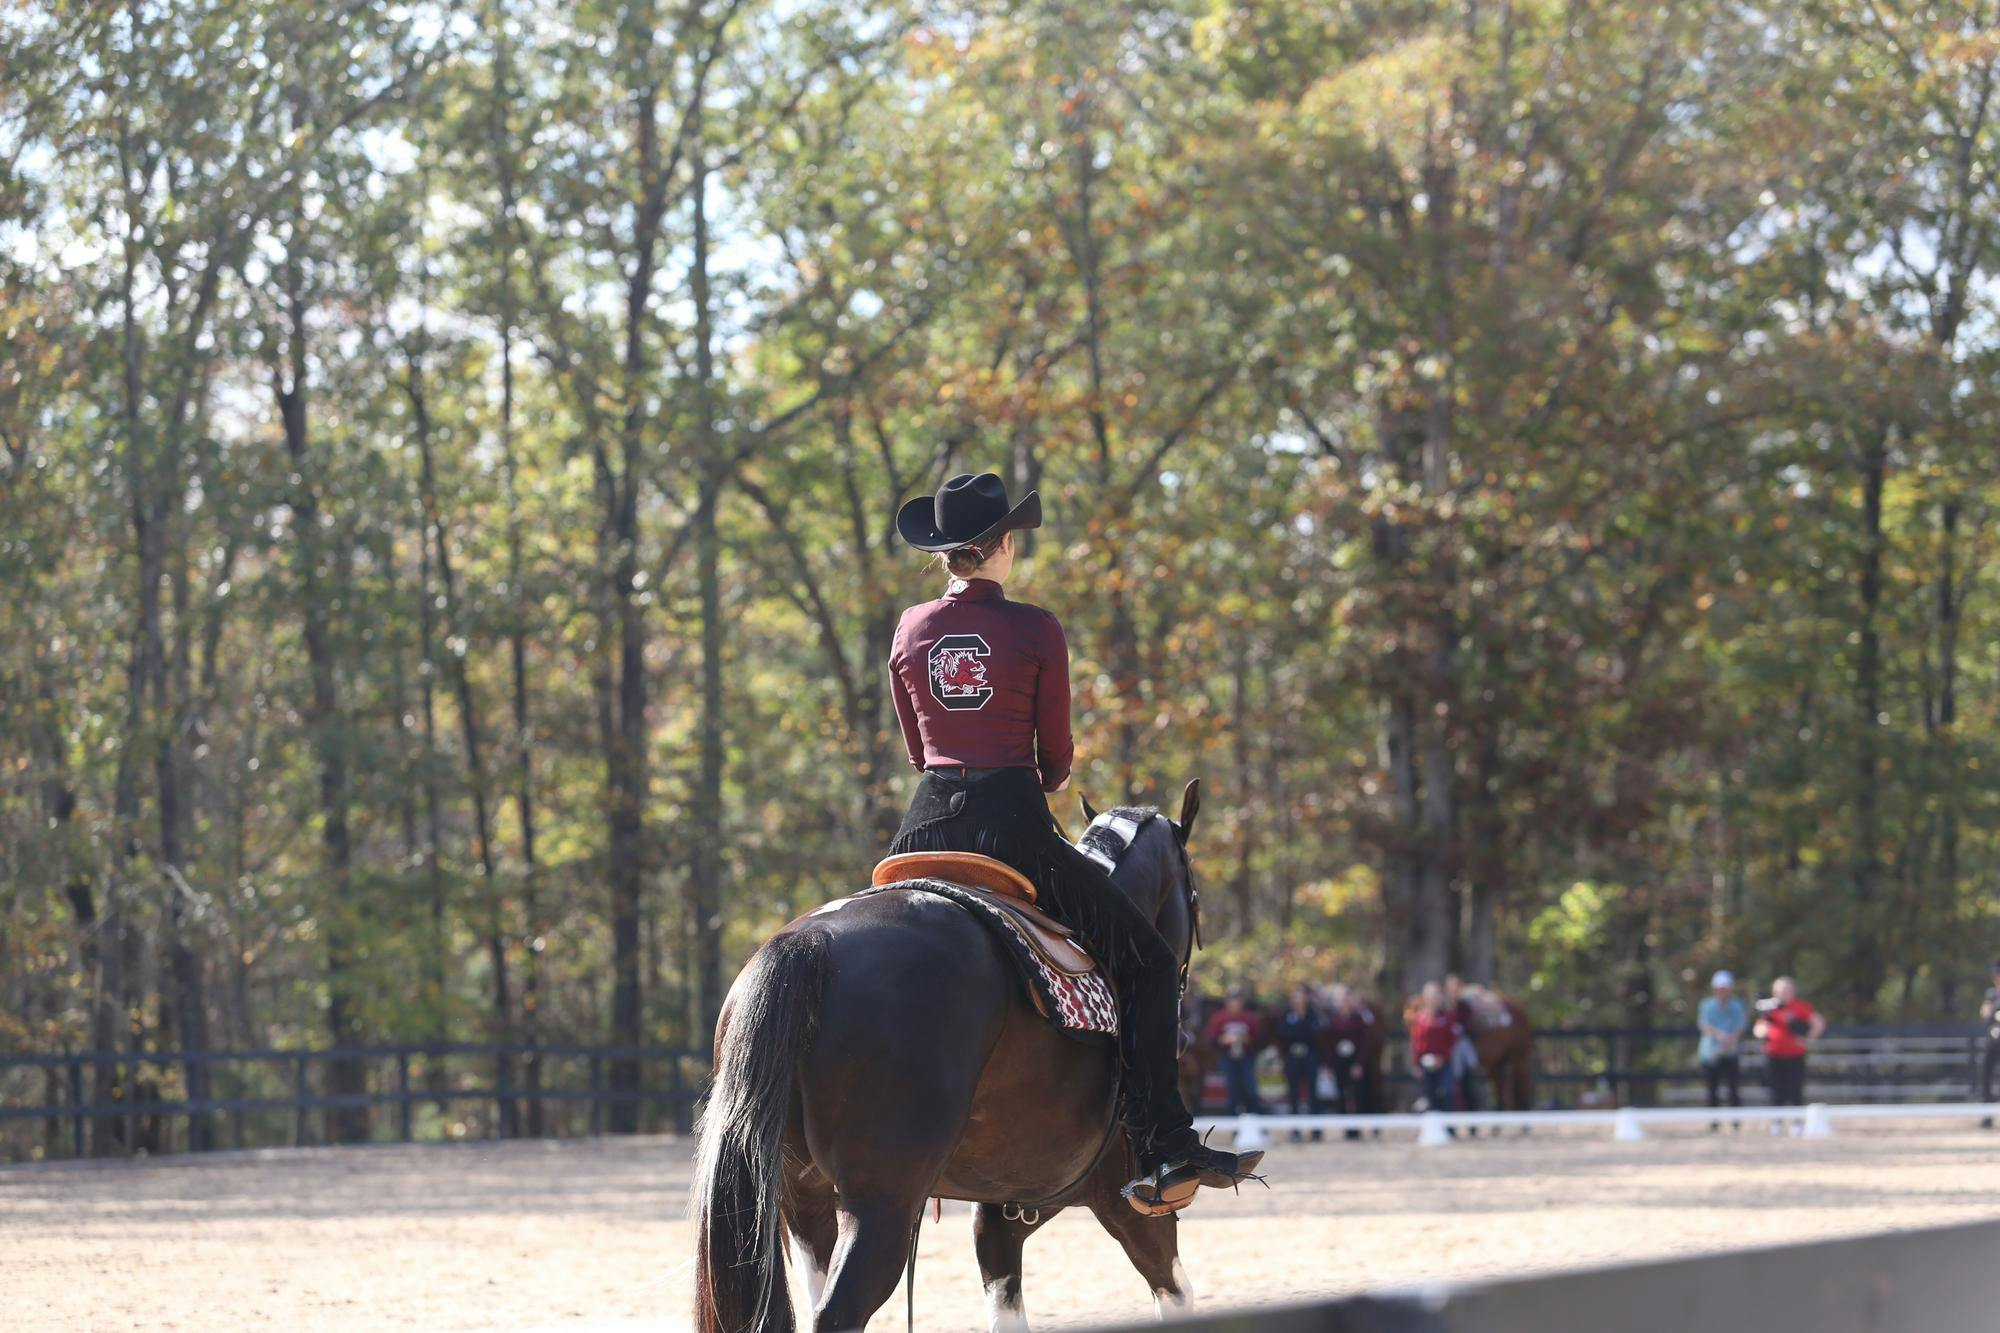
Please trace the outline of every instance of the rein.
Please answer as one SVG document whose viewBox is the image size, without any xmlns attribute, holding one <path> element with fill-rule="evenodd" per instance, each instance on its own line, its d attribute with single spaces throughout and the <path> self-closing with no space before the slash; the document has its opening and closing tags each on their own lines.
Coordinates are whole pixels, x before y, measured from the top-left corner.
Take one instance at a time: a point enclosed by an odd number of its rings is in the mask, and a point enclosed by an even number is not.
<svg viewBox="0 0 2000 1333">
<path fill-rule="evenodd" d="M 1185 1000 L 1192 961 L 1195 951 L 1203 946 L 1201 931 L 1200 896 L 1191 861 L 1179 837 L 1173 839 L 1182 870 L 1182 894 L 1189 917 L 1189 937 L 1187 947 L 1184 951 L 1179 972 L 1179 998 Z"/>
</svg>

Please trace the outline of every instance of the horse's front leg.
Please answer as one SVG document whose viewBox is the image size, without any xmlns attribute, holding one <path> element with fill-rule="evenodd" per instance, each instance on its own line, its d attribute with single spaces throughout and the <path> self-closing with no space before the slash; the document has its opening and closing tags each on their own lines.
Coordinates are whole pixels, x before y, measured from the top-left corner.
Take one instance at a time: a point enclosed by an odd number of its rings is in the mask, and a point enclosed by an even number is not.
<svg viewBox="0 0 2000 1333">
<path fill-rule="evenodd" d="M 1054 1214 L 1054 1210 L 1027 1213 L 1031 1221 L 1009 1218 L 1001 1205 L 977 1204 L 974 1210 L 975 1249 L 986 1296 L 990 1333 L 1025 1333 L 1027 1326 L 1022 1291 L 1023 1247 L 1027 1238 Z"/>
<path fill-rule="evenodd" d="M 1153 1218 L 1135 1211 L 1120 1192 L 1124 1183 L 1123 1154 L 1111 1153 L 1099 1167 L 1087 1204 L 1103 1226 L 1117 1241 L 1154 1294 L 1156 1313 L 1162 1321 L 1192 1315 L 1194 1308 L 1193 1290 L 1178 1259 L 1177 1218 L 1173 1213 Z"/>
</svg>

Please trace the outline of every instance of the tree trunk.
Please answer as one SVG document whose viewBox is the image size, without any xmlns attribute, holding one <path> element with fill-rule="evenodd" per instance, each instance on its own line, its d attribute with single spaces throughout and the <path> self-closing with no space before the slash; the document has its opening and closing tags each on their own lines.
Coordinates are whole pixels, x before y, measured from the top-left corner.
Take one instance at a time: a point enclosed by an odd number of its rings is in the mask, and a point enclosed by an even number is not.
<svg viewBox="0 0 2000 1333">
<path fill-rule="evenodd" d="M 1961 503 L 1955 498 L 1944 501 L 1939 514 L 1942 565 L 1936 581 L 1939 667 L 1936 737 L 1944 774 L 1940 792 L 1940 868 L 1944 902 L 1959 902 L 1959 818 L 1962 783 L 1956 731 L 1958 656 L 1961 595 L 1956 582 Z"/>
<path fill-rule="evenodd" d="M 424 495 L 420 512 L 418 606 L 419 648 L 418 688 L 420 724 L 423 744 L 419 785 L 423 798 L 424 821 L 421 853 L 424 863 L 423 882 L 429 917 L 429 940 L 421 962 L 424 1002 L 431 1040 L 443 1044 L 448 1038 L 447 965 L 451 952 L 446 881 L 442 859 L 443 796 L 441 790 L 442 757 L 439 748 L 436 723 L 437 633 L 429 522 L 429 496 Z M 420 416 L 415 427 L 425 468 L 422 489 L 429 489 L 427 424 Z M 441 1062 L 431 1062 L 440 1076 L 444 1073 Z"/>
<path fill-rule="evenodd" d="M 357 1047 L 362 1039 L 352 972 L 354 949 L 349 761 L 345 720 L 339 697 L 331 617 L 322 584 L 323 564 L 319 470 L 312 453 L 307 408 L 305 308 L 297 256 L 288 252 L 281 267 L 289 326 L 284 335 L 285 352 L 272 358 L 273 387 L 293 479 L 289 498 L 294 576 L 307 656 L 311 691 L 307 717 L 317 768 L 328 909 L 325 923 L 328 1037 L 335 1048 Z M 328 1117 L 330 1137 L 337 1142 L 366 1141 L 370 1117 L 364 1105 L 335 1108 Z M 329 1094 L 340 1098 L 366 1093 L 365 1069 L 358 1060 L 336 1060 L 328 1063 Z"/>
<path fill-rule="evenodd" d="M 1881 651 L 1877 621 L 1881 598 L 1881 573 L 1884 549 L 1883 500 L 1887 468 L 1887 432 L 1875 434 L 1864 457 L 1862 471 L 1862 547 L 1859 563 L 1859 614 L 1855 691 L 1856 726 L 1854 850 L 1851 869 L 1854 922 L 1846 981 L 1855 1016 L 1872 1013 L 1887 973 L 1880 932 L 1886 921 L 1881 902 L 1880 779 Z"/>
<path fill-rule="evenodd" d="M 1421 845 L 1423 782 L 1417 759 L 1418 733 L 1416 695 L 1406 688 L 1392 691 L 1386 708 L 1384 749 L 1391 790 L 1392 828 L 1385 888 L 1394 937 L 1401 948 L 1399 984 L 1405 994 L 1416 994 L 1425 982 L 1440 979 L 1449 967 L 1448 936 L 1439 930 L 1434 912 L 1427 910 L 1428 860 Z"/>
<path fill-rule="evenodd" d="M 1248 644 L 1242 635 L 1238 634 L 1231 662 L 1231 740 L 1235 810 L 1236 863 L 1229 886 L 1233 912 L 1232 933 L 1239 937 L 1248 933 L 1255 923 L 1253 862 L 1254 842 L 1251 747 L 1252 726 L 1249 715 Z"/>
<path fill-rule="evenodd" d="M 188 574 L 183 543 L 176 543 L 173 581 L 175 608 L 175 650 L 155 686 L 167 724 L 156 755 L 162 886 L 166 900 L 167 952 L 172 984 L 170 1010 L 178 1048 L 193 1055 L 207 1052 L 209 1046 L 206 989 L 201 960 L 192 945 L 191 889 L 183 869 L 188 862 L 194 786 L 187 739 L 194 724 L 189 680 L 191 619 L 188 604 Z M 204 1060 L 191 1059 L 182 1063 L 187 1099 L 198 1103 L 210 1099 L 210 1068 Z M 213 1146 L 213 1117 L 202 1111 L 188 1116 L 188 1150 L 203 1151 Z"/>
<path fill-rule="evenodd" d="M 473 830 L 486 916 L 486 941 L 493 986 L 493 1039 L 505 1045 L 514 1041 L 507 941 L 504 925 L 504 896 L 499 884 L 483 732 L 477 698 L 470 681 L 457 580 L 448 530 L 439 496 L 427 394 L 421 360 L 412 356 L 407 385 L 419 449 L 421 499 L 427 538 L 438 574 L 448 642 L 443 663 L 458 711 L 474 823 Z M 513 1137 L 519 1125 L 517 1107 L 509 1100 L 500 1104 L 500 1130 L 503 1137 Z M 499 1058 L 502 1085 L 512 1086 L 512 1057 L 504 1054 Z"/>
<path fill-rule="evenodd" d="M 1499 753 L 1497 718 L 1485 718 L 1476 750 L 1468 816 L 1469 848 L 1466 882 L 1466 906 L 1462 971 L 1468 980 L 1488 986 L 1496 983 L 1497 907 L 1505 888 L 1505 821 L 1498 807 Z"/>
<path fill-rule="evenodd" d="M 539 1042 L 540 1028 L 542 938 L 533 789 L 533 745 L 527 661 L 528 606 L 519 505 L 519 479 L 513 432 L 515 400 L 513 337 L 517 322 L 513 264 L 517 217 L 507 118 L 510 58 L 504 21 L 495 24 L 496 42 L 492 128 L 501 198 L 501 399 L 500 444 L 505 485 L 508 580 L 511 601 L 508 630 L 514 734 L 515 799 L 522 867 L 522 922 L 524 933 L 524 974 L 521 1010 L 524 1039 L 532 1049 Z M 531 1052 L 525 1061 L 524 1082 L 527 1098 L 527 1134 L 539 1138 L 547 1129 L 541 1097 L 542 1069 L 540 1056 Z"/>
<path fill-rule="evenodd" d="M 648 860 L 644 816 L 648 787 L 646 627 L 638 583 L 640 528 L 638 499 L 643 473 L 643 447 L 652 380 L 646 340 L 666 183 L 659 178 L 658 87 L 649 83 L 634 90 L 638 158 L 633 260 L 625 288 L 625 338 L 621 377 L 624 402 L 614 467 L 601 440 L 597 444 L 596 476 L 604 512 L 600 532 L 600 561 L 607 583 L 599 635 L 607 653 L 616 645 L 615 663 L 606 661 L 600 681 L 600 717 L 607 743 L 607 866 L 610 885 L 613 980 L 611 1018 L 613 1043 L 627 1049 L 609 1063 L 609 1087 L 614 1098 L 607 1121 L 613 1133 L 634 1133 L 640 1128 L 641 1067 L 637 1052 L 644 1039 L 641 917 Z M 650 44 L 654 37 L 649 26 L 639 37 Z"/>
<path fill-rule="evenodd" d="M 694 521 L 701 612 L 702 682 L 699 733 L 699 772 L 693 801 L 692 856 L 692 896 L 696 932 L 694 1042 L 706 1046 L 714 1033 L 722 1001 L 720 942 L 722 925 L 721 886 L 723 834 L 722 788 L 725 753 L 725 701 L 723 687 L 724 630 L 719 577 L 720 549 L 717 516 L 722 480 L 714 389 L 714 369 L 706 156 L 697 119 L 692 199 L 693 245 L 690 278 L 694 305 L 697 415 L 700 485 Z"/>
</svg>

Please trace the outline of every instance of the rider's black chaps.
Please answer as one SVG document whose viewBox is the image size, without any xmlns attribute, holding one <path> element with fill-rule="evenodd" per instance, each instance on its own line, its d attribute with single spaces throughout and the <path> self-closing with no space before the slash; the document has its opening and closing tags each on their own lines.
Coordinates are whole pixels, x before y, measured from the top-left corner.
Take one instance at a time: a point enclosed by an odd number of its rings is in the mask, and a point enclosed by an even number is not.
<svg viewBox="0 0 2000 1333">
<path fill-rule="evenodd" d="M 1060 836 L 1033 769 L 996 770 L 968 778 L 926 771 L 889 854 L 917 851 L 972 851 L 995 857 L 1022 871 L 1037 887 L 1040 908 L 1075 931 L 1108 971 L 1119 996 L 1125 1122 L 1140 1146 L 1185 1132 L 1192 1121 L 1178 1090 L 1179 960 L 1151 922 L 1112 884 L 1103 870 Z"/>
</svg>

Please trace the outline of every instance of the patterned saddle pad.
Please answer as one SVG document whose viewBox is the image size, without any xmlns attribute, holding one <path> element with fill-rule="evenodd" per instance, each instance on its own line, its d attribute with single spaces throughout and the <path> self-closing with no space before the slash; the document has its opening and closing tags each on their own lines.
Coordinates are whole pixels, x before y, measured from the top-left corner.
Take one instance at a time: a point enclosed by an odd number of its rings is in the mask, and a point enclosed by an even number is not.
<svg viewBox="0 0 2000 1333">
<path fill-rule="evenodd" d="M 1116 996 L 1102 970 L 1074 941 L 1064 940 L 1057 956 L 1051 956 L 1049 942 L 1038 938 L 1039 931 L 1027 921 L 1016 903 L 979 889 L 928 878 L 877 886 L 855 896 L 894 891 L 923 891 L 956 903 L 989 928 L 1013 963 L 1038 1010 L 1061 1030 L 1081 1036 L 1115 1037 L 1119 1030 Z M 1080 971 L 1074 967 L 1078 959 L 1089 965 Z"/>
</svg>

